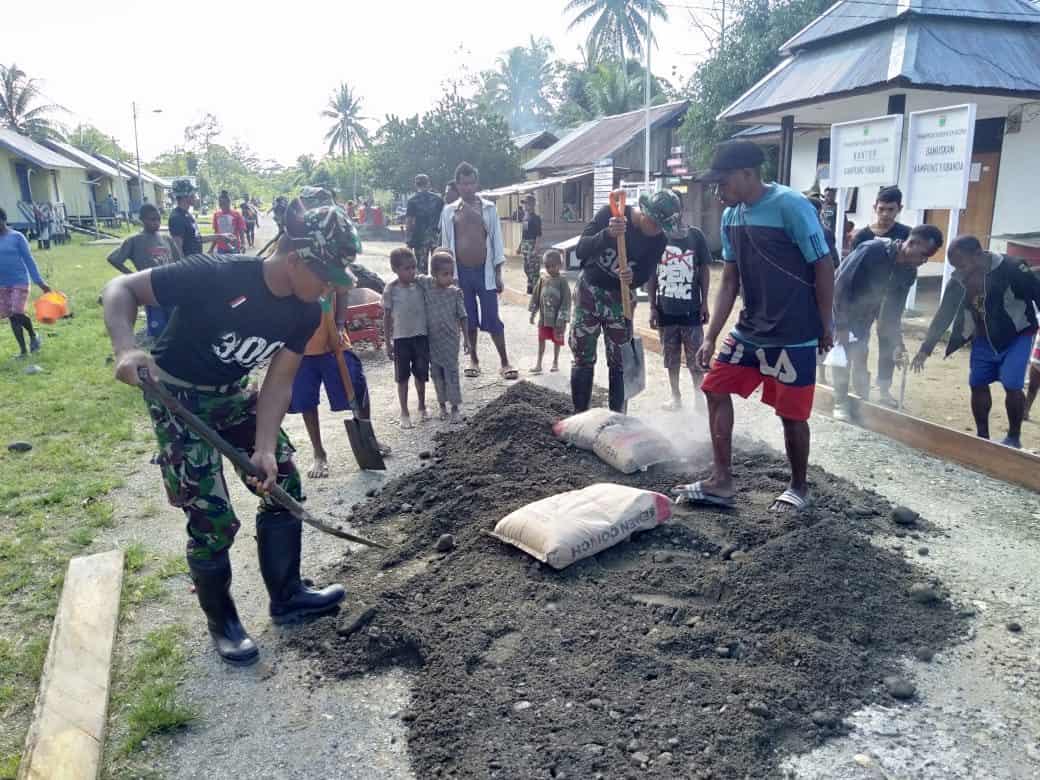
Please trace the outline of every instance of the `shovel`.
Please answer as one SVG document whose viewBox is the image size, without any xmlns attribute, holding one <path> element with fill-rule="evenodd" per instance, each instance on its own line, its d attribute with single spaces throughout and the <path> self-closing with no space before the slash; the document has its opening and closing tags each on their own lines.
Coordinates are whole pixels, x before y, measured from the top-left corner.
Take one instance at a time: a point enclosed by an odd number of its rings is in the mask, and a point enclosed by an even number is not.
<svg viewBox="0 0 1040 780">
<path fill-rule="evenodd" d="M 361 410 L 345 360 L 338 332 L 332 318 L 323 316 L 330 342 L 334 347 L 337 365 L 351 409 L 352 417 L 344 422 L 349 441 L 355 457 L 362 470 L 387 470 L 371 421 L 361 417 Z"/>
<path fill-rule="evenodd" d="M 626 402 L 643 391 L 646 383 L 644 346 L 641 339 L 633 335 L 628 342 L 621 345 L 625 398 Z M 629 285 L 622 281 L 620 287 L 624 317 L 631 334 L 633 316 L 631 294 Z M 610 194 L 610 206 L 614 217 L 621 218 L 625 217 L 626 196 L 624 190 L 616 190 Z M 623 273 L 628 270 L 626 241 L 624 233 L 616 238 L 618 256 L 619 272 Z"/>
<path fill-rule="evenodd" d="M 248 457 L 229 443 L 202 420 L 183 406 L 178 399 L 168 392 L 165 387 L 151 379 L 147 369 L 141 368 L 138 375 L 145 397 L 162 405 L 196 434 L 230 460 L 232 464 L 245 473 L 256 478 L 262 478 L 263 474 L 256 468 Z M 269 490 L 272 497 L 296 518 L 327 534 L 350 541 L 385 550 L 387 546 L 360 536 L 342 530 L 314 517 L 298 502 L 277 484 Z"/>
</svg>

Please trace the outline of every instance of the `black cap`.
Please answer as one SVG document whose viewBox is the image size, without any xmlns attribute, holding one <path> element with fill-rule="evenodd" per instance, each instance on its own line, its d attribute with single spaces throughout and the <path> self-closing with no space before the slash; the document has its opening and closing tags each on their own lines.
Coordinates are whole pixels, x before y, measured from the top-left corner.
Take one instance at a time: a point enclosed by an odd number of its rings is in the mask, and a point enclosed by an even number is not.
<svg viewBox="0 0 1040 780">
<path fill-rule="evenodd" d="M 765 160 L 764 154 L 759 146 L 749 141 L 731 141 L 719 145 L 716 149 L 709 170 L 699 172 L 696 177 L 697 181 L 709 183 L 721 181 L 724 176 L 735 170 L 757 168 L 763 164 Z"/>
</svg>

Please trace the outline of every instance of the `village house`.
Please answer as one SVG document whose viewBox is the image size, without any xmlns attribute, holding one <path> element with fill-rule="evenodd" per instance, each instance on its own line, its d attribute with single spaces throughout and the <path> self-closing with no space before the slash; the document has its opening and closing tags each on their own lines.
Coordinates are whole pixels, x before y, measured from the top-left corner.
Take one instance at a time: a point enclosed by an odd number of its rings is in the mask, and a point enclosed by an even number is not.
<svg viewBox="0 0 1040 780">
<path fill-rule="evenodd" d="M 115 167 L 70 144 L 54 140 L 44 140 L 43 144 L 52 150 L 83 166 L 86 172 L 86 179 L 93 204 L 93 215 L 100 221 L 110 221 L 119 217 L 110 204 L 109 195 L 113 197 L 119 212 L 125 212 L 130 202 L 128 178 Z M 90 213 L 84 215 L 69 215 L 70 221 L 80 225 L 92 225 L 92 218 Z"/>
<path fill-rule="evenodd" d="M 90 214 L 90 195 L 85 166 L 10 129 L 0 127 L 0 205 L 6 212 L 11 226 L 24 232 L 33 225 L 32 204 L 50 203 L 64 219 Z"/>
<path fill-rule="evenodd" d="M 718 119 L 750 127 L 740 135 L 765 144 L 779 145 L 779 180 L 801 190 L 828 186 L 831 124 L 973 103 L 977 108 L 967 207 L 960 213 L 960 234 L 976 234 L 989 248 L 1040 259 L 1040 218 L 1032 201 L 1032 187 L 1040 175 L 1040 36 L 1040 8 L 1025 0 L 977 0 L 971 3 L 937 3 L 932 0 L 882 0 L 872 3 L 839 1 L 781 47 L 782 62 L 723 112 Z M 858 228 L 871 223 L 875 191 L 847 193 L 848 217 Z M 949 211 L 903 212 L 906 223 L 928 222 L 947 230 Z M 922 276 L 941 276 L 942 252 L 923 271 Z M 907 122 L 903 123 L 902 160 L 906 160 Z M 900 180 L 886 183 L 905 186 L 905 165 L 900 165 Z"/>
</svg>

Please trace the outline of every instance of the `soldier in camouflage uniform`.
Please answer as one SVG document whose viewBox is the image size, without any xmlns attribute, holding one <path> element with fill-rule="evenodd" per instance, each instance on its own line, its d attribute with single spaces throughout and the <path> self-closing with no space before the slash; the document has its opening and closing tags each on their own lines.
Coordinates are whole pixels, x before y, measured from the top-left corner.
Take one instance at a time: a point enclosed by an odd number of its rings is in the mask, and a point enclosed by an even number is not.
<svg viewBox="0 0 1040 780">
<path fill-rule="evenodd" d="M 541 272 L 541 259 L 539 251 L 539 243 L 542 236 L 542 219 L 535 213 L 536 205 L 536 199 L 533 194 L 529 194 L 523 199 L 524 213 L 524 219 L 522 225 L 522 238 L 519 250 L 523 258 L 525 275 L 527 279 L 527 294 L 532 293 L 539 279 Z"/>
<path fill-rule="evenodd" d="M 640 197 L 639 208 L 626 207 L 624 217 L 613 218 L 609 206 L 603 207 L 583 231 L 576 250 L 583 269 L 576 288 L 570 339 L 573 362 L 571 380 L 572 399 L 577 413 L 587 410 L 591 401 L 599 335 L 604 334 L 609 374 L 608 395 L 610 408 L 620 413 L 625 409 L 624 386 L 621 346 L 632 339 L 631 324 L 624 316 L 620 282 L 624 279 L 629 285 L 634 309 L 636 291 L 655 273 L 667 244 L 664 230 L 677 221 L 681 208 L 679 198 L 668 189 Z M 628 271 L 620 273 L 617 254 L 617 237 L 623 234 L 626 242 Z"/>
<path fill-rule="evenodd" d="M 108 284 L 103 295 L 105 315 L 117 360 L 116 378 L 134 386 L 139 383 L 138 372 L 144 370 L 167 387 L 188 408 L 249 457 L 264 478 L 244 480 L 260 498 L 256 521 L 260 569 L 269 593 L 271 619 L 277 624 L 335 609 L 346 593 L 340 584 L 318 589 L 305 585 L 300 576 L 301 523 L 266 495 L 275 482 L 298 500 L 304 500 L 300 477 L 292 460 L 293 448 L 280 426 L 289 402 L 290 390 L 306 344 L 320 322 L 320 298 L 331 285 L 350 286 L 353 282 L 345 261 L 356 249 L 356 233 L 343 211 L 334 205 L 307 210 L 298 199 L 286 209 L 284 234 L 271 258 L 194 255 L 179 263 L 121 277 Z M 220 455 L 162 406 L 148 403 L 160 449 L 158 460 L 170 502 L 184 510 L 188 530 L 187 561 L 218 654 L 229 663 L 243 665 L 255 662 L 259 650 L 241 624 L 230 592 L 231 568 L 228 553 L 240 525 L 229 499 Z M 132 327 L 141 304 L 175 307 L 170 323 L 150 355 L 134 346 Z M 260 392 L 248 387 L 248 373 L 266 363 L 268 367 Z"/>
</svg>

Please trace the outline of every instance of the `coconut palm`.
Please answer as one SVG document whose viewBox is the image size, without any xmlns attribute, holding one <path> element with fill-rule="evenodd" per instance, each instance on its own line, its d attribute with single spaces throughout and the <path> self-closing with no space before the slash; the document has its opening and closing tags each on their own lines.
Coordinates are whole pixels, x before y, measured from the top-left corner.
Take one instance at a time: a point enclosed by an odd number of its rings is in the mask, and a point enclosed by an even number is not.
<svg viewBox="0 0 1040 780">
<path fill-rule="evenodd" d="M 589 75 L 585 86 L 588 102 L 596 116 L 610 116 L 636 110 L 644 105 L 645 96 L 644 77 L 645 71 L 636 63 L 632 62 L 625 66 L 612 63 L 598 65 Z M 654 78 L 651 84 L 651 105 L 660 105 L 668 99 L 658 79 Z"/>
<path fill-rule="evenodd" d="M 495 69 L 485 74 L 482 99 L 493 109 L 505 117 L 514 133 L 526 132 L 540 128 L 543 124 L 551 109 L 547 94 L 551 89 L 556 67 L 552 60 L 554 51 L 551 43 L 546 39 L 536 39 L 532 36 L 528 47 L 520 46 L 511 49 L 497 59 Z"/>
<path fill-rule="evenodd" d="M 332 96 L 326 109 L 322 112 L 322 116 L 334 120 L 334 124 L 330 128 L 325 137 L 329 144 L 329 153 L 334 154 L 338 148 L 341 158 L 353 160 L 355 150 L 369 146 L 369 134 L 363 123 L 366 119 L 360 115 L 362 102 L 360 96 L 356 96 L 348 84 L 342 82 Z M 353 187 L 353 199 L 357 198 L 357 181 L 355 172 Z"/>
<path fill-rule="evenodd" d="M 8 66 L 0 65 L 0 124 L 22 134 L 37 139 L 52 138 L 63 140 L 63 135 L 58 128 L 46 115 L 57 110 L 65 110 L 60 106 L 53 104 L 32 105 L 42 97 L 37 79 L 30 78 L 15 64 Z"/>
<path fill-rule="evenodd" d="M 668 20 L 667 10 L 661 0 L 569 0 L 564 11 L 577 13 L 570 23 L 568 31 L 596 19 L 588 35 L 588 49 L 604 54 L 608 53 L 619 62 L 625 62 L 626 48 L 633 57 L 641 57 L 643 44 L 647 34 L 647 22 L 646 13 L 648 2 L 650 14 L 664 21 Z"/>
</svg>

